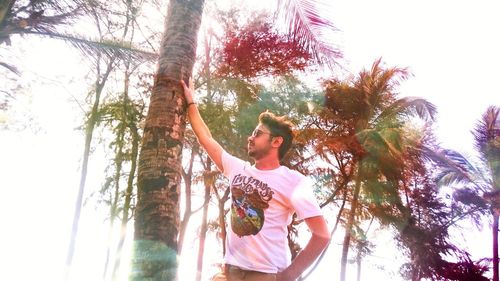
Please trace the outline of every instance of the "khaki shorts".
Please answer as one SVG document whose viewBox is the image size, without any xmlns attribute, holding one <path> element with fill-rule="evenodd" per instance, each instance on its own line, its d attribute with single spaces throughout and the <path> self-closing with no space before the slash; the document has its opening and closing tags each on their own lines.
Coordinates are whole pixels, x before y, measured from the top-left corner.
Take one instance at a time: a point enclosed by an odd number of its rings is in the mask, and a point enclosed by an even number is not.
<svg viewBox="0 0 500 281">
<path fill-rule="evenodd" d="M 218 274 L 213 277 L 212 281 L 276 281 L 276 274 L 259 272 L 257 271 L 245 270 L 235 266 L 231 265 L 225 265 L 223 272 Z"/>
</svg>

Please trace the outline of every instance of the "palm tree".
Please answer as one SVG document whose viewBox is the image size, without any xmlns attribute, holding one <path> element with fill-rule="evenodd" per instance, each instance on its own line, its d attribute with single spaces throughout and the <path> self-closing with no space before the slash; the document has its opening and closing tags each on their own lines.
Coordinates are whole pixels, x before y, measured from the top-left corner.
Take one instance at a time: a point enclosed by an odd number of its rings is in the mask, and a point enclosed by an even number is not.
<svg viewBox="0 0 500 281">
<path fill-rule="evenodd" d="M 473 132 L 475 143 L 475 147 L 479 154 L 479 163 L 475 164 L 467 159 L 468 158 L 456 151 L 445 149 L 434 154 L 432 159 L 438 164 L 440 171 L 436 178 L 439 185 L 453 186 L 457 185 L 462 188 L 457 188 L 455 194 L 455 198 L 467 205 L 475 205 L 479 207 L 485 204 L 489 205 L 490 211 L 493 219 L 492 230 L 493 272 L 493 281 L 499 281 L 499 275 L 498 238 L 498 233 L 500 209 L 500 192 L 499 188 L 500 178 L 500 125 L 499 116 L 500 108 L 495 106 L 490 106 L 483 115 L 481 119 L 476 125 Z"/>
<path fill-rule="evenodd" d="M 397 180 L 402 177 L 403 155 L 410 142 L 406 141 L 403 125 L 405 116 L 417 115 L 425 120 L 433 120 L 436 108 L 424 99 L 409 97 L 396 99 L 395 88 L 401 79 L 405 79 L 409 75 L 405 69 L 397 68 L 382 69 L 380 59 L 374 62 L 370 71 L 363 70 L 354 81 L 330 81 L 326 83 L 327 93 L 325 105 L 328 111 L 333 115 L 343 120 L 345 124 L 336 129 L 342 134 L 336 138 L 348 142 L 342 146 L 352 154 L 353 168 L 356 172 L 354 176 L 354 189 L 352 193 L 352 201 L 347 220 L 343 244 L 341 263 L 341 280 L 345 280 L 347 257 L 356 215 L 359 210 L 359 200 L 362 191 L 375 207 L 370 210 L 384 213 L 386 219 L 395 220 L 398 213 L 402 213 L 403 208 L 397 190 Z M 382 214 L 376 214 L 380 220 Z"/>
<path fill-rule="evenodd" d="M 134 254 L 132 262 L 131 280 L 173 280 L 176 275 L 177 238 L 179 226 L 179 198 L 181 174 L 181 157 L 185 126 L 185 103 L 179 81 L 181 79 L 186 79 L 191 75 L 196 56 L 197 35 L 201 22 L 204 0 L 179 0 L 170 2 L 167 12 L 164 35 L 161 43 L 159 63 L 145 125 L 138 170 L 138 196 L 135 218 Z M 292 24 L 296 38 L 303 38 L 305 34 L 314 34 L 318 26 L 329 26 L 329 22 L 319 17 L 315 7 L 305 0 L 297 1 L 290 0 L 294 5 L 287 6 L 303 13 L 294 13 L 294 17 L 300 15 L 300 19 Z M 330 49 L 311 40 L 314 36 L 301 42 L 322 54 Z M 305 33 L 298 33 L 308 27 Z M 329 55 L 329 60 L 337 57 Z"/>
<path fill-rule="evenodd" d="M 185 103 L 179 81 L 190 77 L 196 56 L 197 35 L 201 22 L 204 0 L 193 1 L 171 1 L 168 8 L 164 35 L 161 43 L 160 56 L 144 130 L 143 139 L 139 158 L 138 177 L 138 195 L 135 217 L 134 250 L 132 266 L 131 280 L 172 280 L 176 277 L 177 259 L 177 238 L 179 227 L 179 203 L 180 183 L 182 175 L 181 156 L 183 139 L 185 128 Z"/>
</svg>

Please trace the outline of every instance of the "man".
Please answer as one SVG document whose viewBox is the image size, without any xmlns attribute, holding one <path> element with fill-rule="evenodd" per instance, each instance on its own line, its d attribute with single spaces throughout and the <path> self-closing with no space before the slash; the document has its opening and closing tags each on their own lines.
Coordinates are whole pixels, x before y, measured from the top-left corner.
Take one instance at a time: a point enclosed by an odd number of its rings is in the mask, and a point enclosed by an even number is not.
<svg viewBox="0 0 500 281">
<path fill-rule="evenodd" d="M 190 79 L 190 87 L 181 81 L 187 103 L 188 116 L 193 130 L 199 142 L 219 169 L 229 179 L 231 187 L 231 215 L 230 226 L 227 237 L 227 251 L 225 257 L 225 270 L 212 280 L 244 281 L 285 281 L 296 280 L 312 263 L 326 247 L 330 239 L 328 228 L 321 211 L 312 193 L 311 186 L 304 175 L 280 165 L 280 159 L 284 156 L 291 146 L 293 138 L 292 125 L 282 117 L 278 117 L 266 111 L 260 115 L 258 125 L 248 140 L 248 155 L 255 160 L 254 166 L 227 153 L 213 137 L 200 115 L 196 105 L 193 101 L 193 84 Z M 307 245 L 292 262 L 287 240 L 287 227 L 291 222 L 293 213 L 297 213 L 298 218 L 305 221 L 312 235 Z"/>
</svg>

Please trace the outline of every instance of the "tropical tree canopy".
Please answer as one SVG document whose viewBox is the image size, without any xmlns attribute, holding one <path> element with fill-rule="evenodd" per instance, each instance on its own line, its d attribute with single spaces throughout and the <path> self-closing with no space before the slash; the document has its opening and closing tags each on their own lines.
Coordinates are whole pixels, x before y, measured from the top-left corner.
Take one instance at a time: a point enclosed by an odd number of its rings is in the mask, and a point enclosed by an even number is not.
<svg viewBox="0 0 500 281">
<path fill-rule="evenodd" d="M 7 71 L 23 73 L 3 52 L 22 46 L 27 38 L 41 35 L 42 40 L 62 39 L 75 46 L 87 63 L 77 67 L 89 68 L 85 77 L 81 77 L 80 89 L 72 94 L 82 112 L 78 131 L 83 139 L 80 180 L 66 267 L 69 281 L 74 257 L 83 246 L 75 247 L 81 212 L 94 208 L 104 215 L 98 218 L 108 232 L 106 248 L 95 254 L 95 259 L 103 259 L 101 280 L 119 280 L 125 276 L 131 280 L 172 280 L 195 276 L 196 280 L 207 280 L 211 274 L 219 270 L 215 255 L 220 259 L 225 251 L 226 217 L 231 196 L 228 183 L 198 144 L 185 119 L 186 105 L 179 81 L 193 75 L 196 88 L 196 103 L 213 136 L 228 152 L 251 162 L 246 150 L 248 136 L 256 126 L 258 114 L 266 110 L 288 117 L 296 126 L 296 141 L 281 163 L 312 178 L 314 192 L 329 221 L 332 235 L 342 227 L 342 240 L 331 244 L 329 253 L 341 257 L 341 280 L 345 280 L 355 266 L 359 281 L 365 279 L 361 268 L 380 266 L 372 261 L 377 251 L 393 246 L 379 244 L 378 234 L 389 234 L 402 258 L 394 262 L 404 280 L 486 280 L 493 260 L 493 280 L 498 281 L 498 237 L 500 151 L 498 106 L 490 106 L 472 131 L 479 159 L 439 146 L 432 134 L 437 108 L 424 98 L 399 94 L 401 84 L 412 76 L 405 67 L 388 67 L 378 58 L 369 68 L 347 78 L 321 66 L 339 66 L 342 54 L 324 35 L 336 31 L 331 21 L 322 17 L 329 8 L 327 1 L 296 0 L 278 1 L 276 14 L 250 13 L 244 16 L 238 9 L 220 10 L 209 1 L 173 1 L 169 3 L 154 1 L 34 1 L 10 0 L 0 3 L 0 63 Z M 455 241 L 454 231 L 470 219 L 479 227 L 492 217 L 493 257 L 474 257 Z M 304 224 L 294 218 L 288 229 L 288 245 L 293 258 L 300 252 Z M 87 177 L 94 179 L 101 175 L 101 184 L 86 184 Z M 104 168 L 97 177 L 92 169 L 102 163 Z M 7 87 L 0 91 L 16 98 Z M 7 103 L 0 102 L 0 110 L 8 110 Z M 319 263 L 335 266 L 320 258 Z"/>
</svg>

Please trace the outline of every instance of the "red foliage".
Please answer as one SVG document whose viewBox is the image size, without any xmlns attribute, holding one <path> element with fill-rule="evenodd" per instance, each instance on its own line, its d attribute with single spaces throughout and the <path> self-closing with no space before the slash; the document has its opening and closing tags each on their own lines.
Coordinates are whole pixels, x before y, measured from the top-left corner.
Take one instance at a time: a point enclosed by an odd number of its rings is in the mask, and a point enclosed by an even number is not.
<svg viewBox="0 0 500 281">
<path fill-rule="evenodd" d="M 294 42 L 272 30 L 270 23 L 260 21 L 256 20 L 242 29 L 228 34 L 220 54 L 221 62 L 216 74 L 220 76 L 227 76 L 237 78 L 251 78 L 263 75 L 281 75 L 289 73 L 293 70 L 304 70 L 310 63 L 311 55 L 305 50 L 301 48 Z"/>
</svg>

